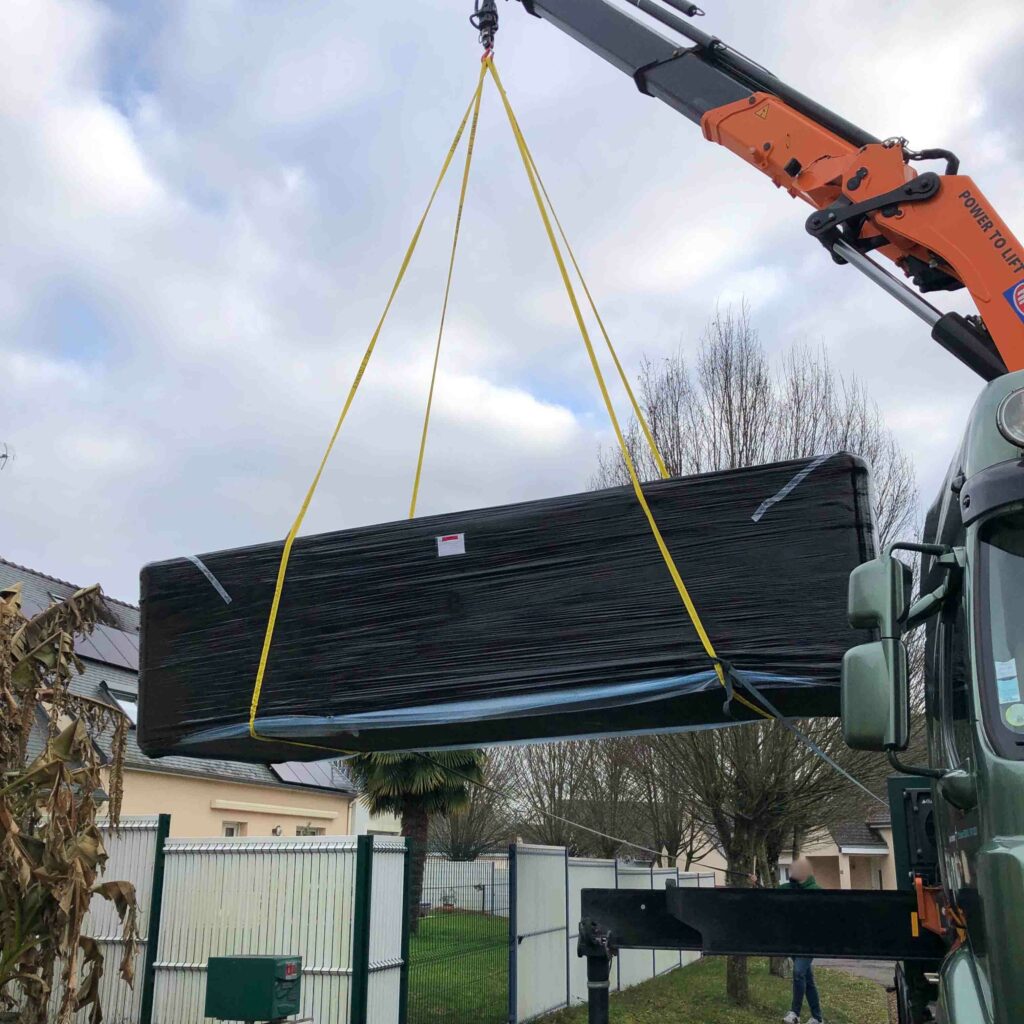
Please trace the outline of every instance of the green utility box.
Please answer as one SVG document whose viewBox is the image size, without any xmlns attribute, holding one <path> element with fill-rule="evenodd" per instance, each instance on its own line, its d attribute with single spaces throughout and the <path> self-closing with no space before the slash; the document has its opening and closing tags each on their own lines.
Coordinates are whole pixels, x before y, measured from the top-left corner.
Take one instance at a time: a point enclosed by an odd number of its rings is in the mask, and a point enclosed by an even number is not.
<svg viewBox="0 0 1024 1024">
<path fill-rule="evenodd" d="M 244 1021 L 277 1021 L 298 1013 L 300 1005 L 302 959 L 297 956 L 228 956 L 208 958 L 205 1015 L 219 1020 Z"/>
</svg>

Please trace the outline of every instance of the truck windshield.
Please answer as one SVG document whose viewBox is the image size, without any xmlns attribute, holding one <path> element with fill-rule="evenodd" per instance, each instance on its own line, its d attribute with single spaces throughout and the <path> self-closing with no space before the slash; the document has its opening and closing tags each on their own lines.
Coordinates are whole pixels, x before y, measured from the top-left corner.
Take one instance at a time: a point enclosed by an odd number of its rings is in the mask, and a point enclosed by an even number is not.
<svg viewBox="0 0 1024 1024">
<path fill-rule="evenodd" d="M 998 516 L 984 525 L 981 530 L 979 595 L 981 602 L 979 649 L 982 663 L 982 700 L 987 731 L 998 753 L 1005 757 L 1024 758 L 1024 608 L 1024 510 Z"/>
</svg>

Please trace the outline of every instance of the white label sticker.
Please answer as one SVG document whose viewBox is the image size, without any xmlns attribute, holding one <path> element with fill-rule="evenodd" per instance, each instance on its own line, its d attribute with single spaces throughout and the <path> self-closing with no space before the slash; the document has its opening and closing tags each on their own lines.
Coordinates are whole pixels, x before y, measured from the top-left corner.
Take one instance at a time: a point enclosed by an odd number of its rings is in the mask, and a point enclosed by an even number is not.
<svg viewBox="0 0 1024 1024">
<path fill-rule="evenodd" d="M 995 661 L 998 698 L 1000 704 L 1018 703 L 1021 699 L 1020 688 L 1015 660 L 1003 661 Z"/>
<path fill-rule="evenodd" d="M 455 555 L 460 555 L 465 553 L 465 537 L 464 533 L 459 533 L 439 536 L 436 538 L 437 544 L 437 553 L 439 557 Z"/>
</svg>

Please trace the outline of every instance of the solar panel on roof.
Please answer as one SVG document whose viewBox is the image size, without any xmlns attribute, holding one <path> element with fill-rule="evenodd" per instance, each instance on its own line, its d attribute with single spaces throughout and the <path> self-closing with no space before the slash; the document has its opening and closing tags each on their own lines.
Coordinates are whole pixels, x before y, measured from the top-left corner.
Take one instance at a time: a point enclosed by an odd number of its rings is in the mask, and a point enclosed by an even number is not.
<svg viewBox="0 0 1024 1024">
<path fill-rule="evenodd" d="M 30 618 L 38 614 L 49 606 L 49 600 L 45 600 L 35 591 L 23 585 L 21 594 L 22 598 L 22 611 L 26 616 Z"/>
<path fill-rule="evenodd" d="M 287 762 L 271 764 L 270 769 L 282 781 L 294 784 L 349 792 L 353 787 L 343 771 L 338 771 L 334 766 L 334 761 L 329 759 L 315 762 Z"/>
<path fill-rule="evenodd" d="M 133 637 L 123 630 L 102 626 L 103 631 L 117 650 L 123 664 L 134 669 L 138 669 L 138 648 L 137 643 L 132 643 Z"/>
<path fill-rule="evenodd" d="M 98 623 L 91 635 L 79 638 L 76 642 L 76 650 L 81 656 L 94 658 L 109 664 L 131 667 L 122 655 L 110 636 L 110 628 Z"/>
</svg>

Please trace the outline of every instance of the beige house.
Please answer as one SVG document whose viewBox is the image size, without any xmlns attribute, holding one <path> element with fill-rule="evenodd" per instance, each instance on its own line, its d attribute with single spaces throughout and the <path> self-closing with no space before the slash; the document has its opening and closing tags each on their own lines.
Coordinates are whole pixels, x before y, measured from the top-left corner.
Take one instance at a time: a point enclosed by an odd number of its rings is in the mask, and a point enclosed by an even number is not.
<svg viewBox="0 0 1024 1024">
<path fill-rule="evenodd" d="M 864 820 L 847 822 L 830 829 L 822 829 L 812 834 L 804 844 L 801 853 L 810 860 L 817 882 L 826 889 L 896 889 L 896 876 L 891 823 L 887 815 Z M 726 861 L 719 851 L 715 850 L 690 866 L 693 871 L 714 871 L 718 885 L 727 885 L 731 882 L 725 872 Z M 786 853 L 780 860 L 780 883 L 788 880 L 792 856 Z"/>
<path fill-rule="evenodd" d="M 811 861 L 817 882 L 825 888 L 842 889 L 896 889 L 896 876 L 891 824 L 887 817 L 861 822 L 848 822 L 829 830 L 823 830 L 810 837 L 801 851 Z M 791 857 L 784 857 L 780 863 L 780 874 L 787 879 Z"/>
<path fill-rule="evenodd" d="M 148 758 L 138 747 L 133 729 L 128 738 L 124 769 L 122 814 L 131 815 L 171 814 L 171 835 L 180 837 L 398 834 L 400 825 L 393 817 L 371 818 L 340 761 L 264 765 L 183 757 Z M 108 606 L 118 621 L 116 626 L 99 625 L 91 636 L 79 639 L 75 648 L 85 667 L 71 687 L 83 695 L 119 706 L 134 723 L 137 711 L 139 608 L 108 598 Z M 20 582 L 24 612 L 30 616 L 79 589 L 72 584 L 0 559 L 0 590 Z M 40 708 L 30 743 L 30 754 L 41 750 L 46 736 L 46 713 Z"/>
</svg>

